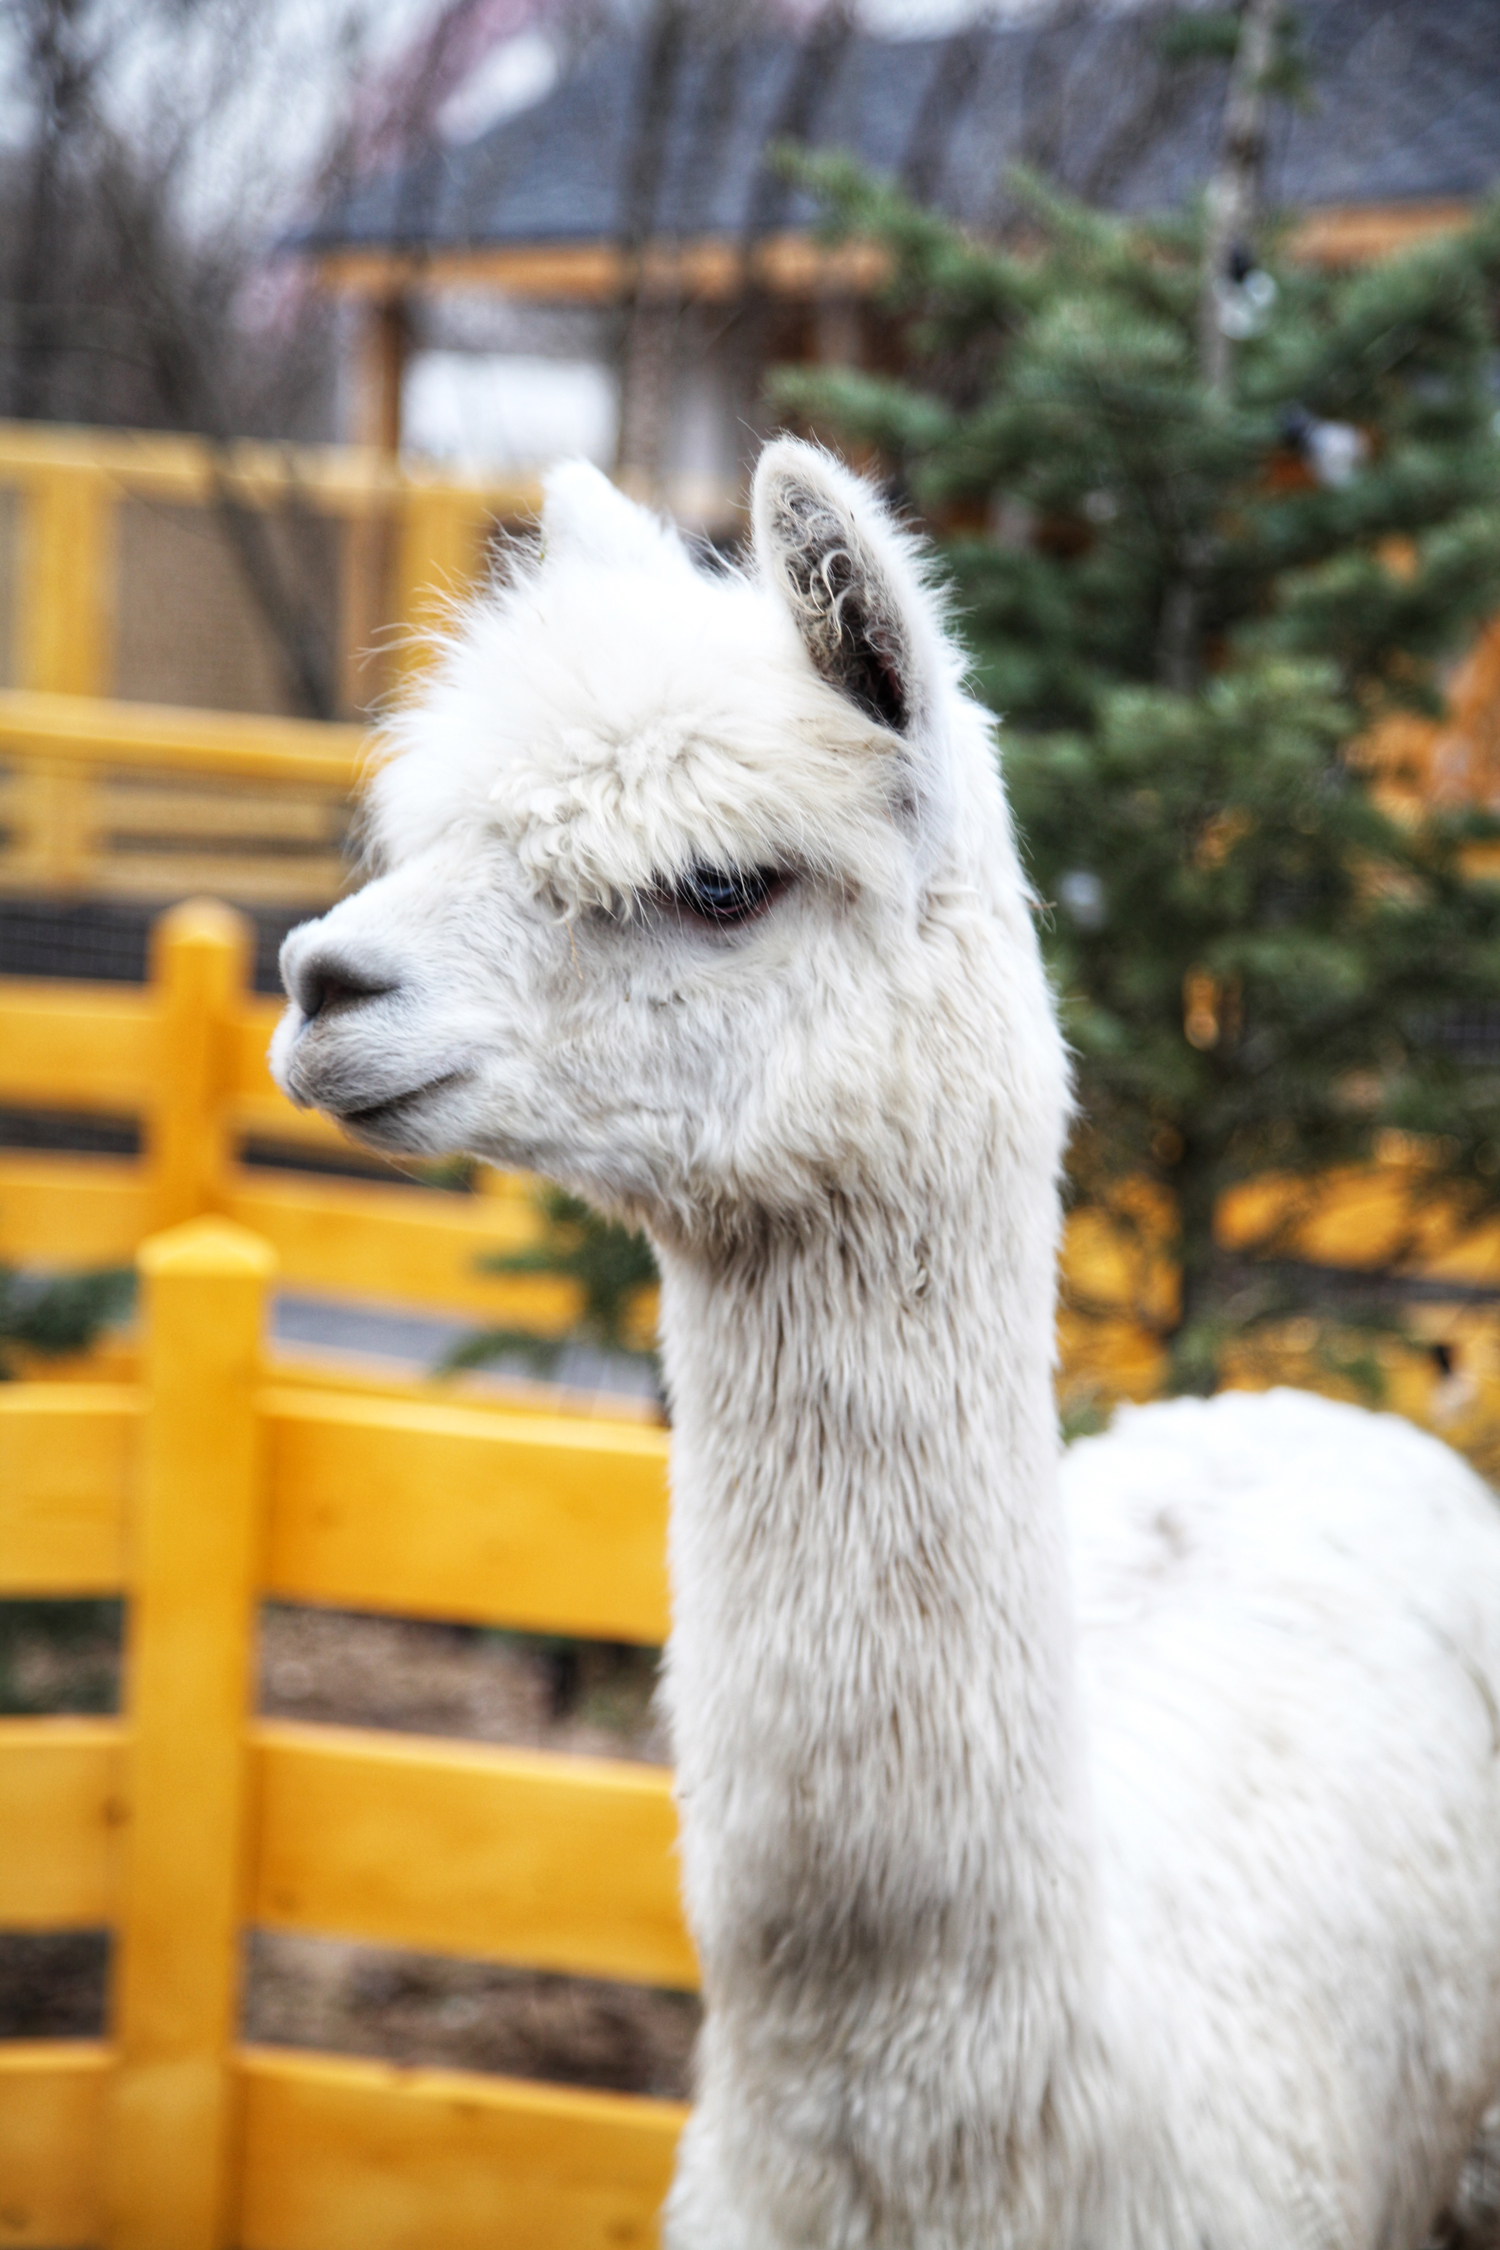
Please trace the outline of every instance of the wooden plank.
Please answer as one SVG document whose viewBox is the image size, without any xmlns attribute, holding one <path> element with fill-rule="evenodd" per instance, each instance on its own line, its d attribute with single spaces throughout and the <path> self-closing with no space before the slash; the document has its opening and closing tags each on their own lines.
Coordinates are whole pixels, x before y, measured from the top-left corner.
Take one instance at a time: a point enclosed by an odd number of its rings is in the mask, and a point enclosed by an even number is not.
<svg viewBox="0 0 1500 2250">
<path fill-rule="evenodd" d="M 93 821 L 106 851 L 120 838 L 143 837 L 178 840 L 198 850 L 219 846 L 224 839 L 250 838 L 265 849 L 314 844 L 336 848 L 348 813 L 344 795 L 313 796 L 290 787 L 277 792 L 249 786 L 114 785 L 101 778 L 93 790 Z"/>
<path fill-rule="evenodd" d="M 12 2250 L 65 2250 L 100 2241 L 103 2223 L 99 2154 L 105 2095 L 111 2058 L 106 2046 L 84 2041 L 0 2041 L 0 2239 Z"/>
<path fill-rule="evenodd" d="M 410 495 L 403 513 L 396 547 L 394 601 L 395 614 L 416 631 L 405 636 L 394 652 L 398 672 L 406 679 L 414 679 L 431 660 L 436 644 L 432 636 L 450 626 L 454 603 L 468 592 L 484 566 L 488 513 L 472 496 L 446 491 Z"/>
<path fill-rule="evenodd" d="M 374 449 L 343 445 L 292 446 L 238 439 L 221 446 L 178 434 L 133 432 L 0 421 L 0 482 L 14 483 L 35 474 L 68 468 L 103 471 L 118 487 L 133 494 L 208 503 L 224 481 L 249 502 L 272 506 L 292 500 L 338 514 L 357 514 L 396 503 L 406 491 L 437 487 L 482 495 L 491 512 L 509 521 L 535 515 L 541 500 L 535 481 L 491 480 L 421 470 L 390 462 Z"/>
<path fill-rule="evenodd" d="M 409 287 L 484 286 L 515 295 L 597 302 L 616 298 L 625 275 L 625 256 L 617 242 L 602 239 L 580 242 L 425 248 L 419 257 L 383 249 L 346 248 L 326 252 L 315 261 L 324 280 L 336 288 L 363 295 L 388 296 Z M 792 295 L 866 294 L 889 279 L 890 257 L 884 246 L 865 240 L 828 245 L 806 231 L 789 230 L 762 237 L 753 247 L 751 263 L 756 278 L 773 292 Z M 733 297 L 745 286 L 746 260 L 742 243 L 722 236 L 705 236 L 670 244 L 653 244 L 645 261 L 644 282 L 648 292 L 682 294 L 713 301 Z"/>
<path fill-rule="evenodd" d="M 267 1926 L 687 1989 L 697 1984 L 697 1968 L 678 1902 L 675 1814 L 670 1774 L 648 1766 L 287 1722 L 260 1722 L 253 1730 L 260 1826 L 251 1913 Z"/>
<path fill-rule="evenodd" d="M 245 2159 L 239 2239 L 243 2250 L 474 2250 L 651 2250 L 686 2110 L 678 2104 L 480 2076 L 251 2048 L 241 2055 Z"/>
<path fill-rule="evenodd" d="M 21 1264 L 37 1262 L 64 1268 L 127 1264 L 152 1222 L 152 1191 L 144 1167 L 128 1159 L 0 1152 L 0 1260 Z"/>
<path fill-rule="evenodd" d="M 463 1371 L 450 1377 L 414 1376 L 360 1354 L 300 1346 L 268 1352 L 267 1377 L 274 1385 L 392 1401 L 471 1406 L 480 1411 L 629 1424 L 659 1430 L 665 1427 L 660 1405 L 648 1397 L 480 1371 Z M 85 1353 L 45 1359 L 24 1352 L 19 1355 L 26 1382 L 40 1388 L 133 1385 L 139 1377 L 140 1353 L 134 1338 L 117 1332 L 100 1340 Z"/>
<path fill-rule="evenodd" d="M 347 886 L 347 867 L 340 854 L 272 855 L 116 851 L 98 854 L 89 883 L 100 896 L 154 901 L 187 893 L 208 894 L 245 905 L 284 906 L 314 914 L 326 910 Z M 7 876 L 0 888 L 15 894 L 33 886 Z"/>
<path fill-rule="evenodd" d="M 264 1583 L 282 1599 L 453 1618 L 657 1645 L 665 1640 L 669 1612 L 665 1562 L 668 1440 L 665 1431 L 529 1415 L 514 1418 L 470 1407 L 363 1399 L 298 1391 L 265 1393 L 270 1492 Z"/>
<path fill-rule="evenodd" d="M 114 1991 L 118 2063 L 111 2091 L 106 2172 L 109 2250 L 222 2250 L 234 2137 L 230 2056 L 239 1987 L 240 1926 L 249 1846 L 249 1757 L 243 1727 L 251 1690 L 255 1568 L 261 1491 L 259 1430 L 254 1395 L 272 1257 L 263 1244 L 224 1222 L 205 1218 L 153 1238 L 139 1258 L 146 1302 L 146 1412 L 133 1572 L 128 1679 L 133 1730 L 129 1777 L 132 1816 L 126 1840 Z"/>
<path fill-rule="evenodd" d="M 115 494 L 97 462 L 77 458 L 24 477 L 16 626 L 15 676 L 25 689 L 94 697 L 106 692 L 113 664 Z"/>
<path fill-rule="evenodd" d="M 0 1101 L 130 1115 L 144 1107 L 157 1069 L 159 1046 L 158 1007 L 154 995 L 138 988 L 55 980 L 0 978 Z"/>
<path fill-rule="evenodd" d="M 118 1835 L 127 1816 L 123 1732 L 117 1720 L 75 1718 L 0 1718 L 0 1927 L 35 1930 L 100 1927 L 113 1919 L 119 1896 Z M 0 2172 L 0 2203 L 4 2193 L 4 2175 Z M 9 2241 L 0 2224 L 0 2242 Z"/>
<path fill-rule="evenodd" d="M 138 1391 L 121 1384 L 0 1384 L 0 1595 L 10 1598 L 27 1595 L 78 1596 L 118 1593 L 125 1583 L 125 1522 L 141 1409 Z"/>
<path fill-rule="evenodd" d="M 160 772 L 178 771 L 318 785 L 350 793 L 355 787 L 368 746 L 367 731 L 356 725 L 122 702 L 91 696 L 5 690 L 0 691 L 0 748 L 9 760 L 45 752 L 48 759 Z"/>
<path fill-rule="evenodd" d="M 94 885 L 96 852 L 92 821 L 92 774 L 86 766 L 55 761 L 39 755 L 26 765 L 13 845 L 8 857 L 10 878 L 17 887 L 34 892 L 62 891 L 74 895 L 87 893 Z"/>
<path fill-rule="evenodd" d="M 510 1199 L 444 1194 L 348 1181 L 312 1181 L 241 1169 L 231 1172 L 223 1206 L 230 1215 L 275 1246 L 284 1287 L 343 1293 L 395 1303 L 428 1304 L 477 1315 L 484 1324 L 527 1326 L 544 1335 L 563 1335 L 576 1323 L 581 1301 L 576 1284 L 556 1276 L 498 1277 L 479 1271 L 479 1259 L 491 1252 L 513 1251 L 535 1240 L 536 1217 Z"/>
<path fill-rule="evenodd" d="M 147 1165 L 154 1196 L 154 1226 L 174 1226 L 217 1208 L 230 1153 L 224 1112 L 223 1030 L 247 984 L 252 934 L 247 920 L 215 898 L 189 898 L 158 919 L 151 932 L 151 978 L 160 1014 L 160 1069 L 147 1120 Z"/>
<path fill-rule="evenodd" d="M 1303 212 L 1289 228 L 1283 247 L 1291 257 L 1311 263 L 1354 265 L 1385 258 L 1440 235 L 1460 231 L 1474 221 L 1474 205 L 1458 201 L 1432 201 L 1318 209 Z"/>
</svg>

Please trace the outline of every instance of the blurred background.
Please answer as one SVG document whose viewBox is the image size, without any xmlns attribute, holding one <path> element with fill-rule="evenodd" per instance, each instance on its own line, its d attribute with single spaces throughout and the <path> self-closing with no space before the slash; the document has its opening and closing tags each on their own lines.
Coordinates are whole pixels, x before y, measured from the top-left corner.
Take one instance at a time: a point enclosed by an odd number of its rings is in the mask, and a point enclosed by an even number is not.
<svg viewBox="0 0 1500 2250">
<path fill-rule="evenodd" d="M 447 1258 L 384 1288 L 286 1223 L 276 1348 L 327 1369 L 514 1400 L 541 1379 L 568 1403 L 657 1419 L 650 1254 L 566 1199 L 459 1164 L 412 1181 L 302 1130 L 256 1077 L 281 934 L 349 881 L 363 730 L 422 673 L 426 631 L 525 534 L 548 463 L 582 454 L 713 551 L 738 546 L 748 471 L 767 432 L 790 426 L 835 444 L 935 538 L 979 694 L 992 706 L 1080 1082 L 1060 1337 L 1066 1429 L 1096 1428 L 1120 1398 L 1291 1379 L 1400 1408 L 1500 1469 L 1500 28 L 1493 0 L 1026 0 L 980 8 L 960 0 L 2 0 L 0 43 L 0 974 L 40 1025 L 66 985 L 167 990 L 150 932 L 178 901 L 207 890 L 244 917 L 243 1076 L 222 1098 L 204 1208 L 272 1210 L 272 1180 L 381 1242 L 382 1213 L 443 1207 Z M 683 2086 L 693 2007 L 682 1996 L 260 1936 L 249 2005 L 261 2036 L 663 2091 Z M 282 1607 L 265 1612 L 266 1710 L 657 1758 L 649 1652 Z M 162 1163 L 155 1097 L 15 1050 L 0 1059 L 0 1342 L 11 1374 L 133 1372 L 118 1265 L 136 1237 L 82 1221 L 84 1165 Z M 98 1604 L 0 1604 L 0 1705 L 19 1712 L 109 1706 L 118 1692 L 118 1613 Z M 0 2030 L 97 2022 L 102 1939 L 0 1937 Z"/>
</svg>

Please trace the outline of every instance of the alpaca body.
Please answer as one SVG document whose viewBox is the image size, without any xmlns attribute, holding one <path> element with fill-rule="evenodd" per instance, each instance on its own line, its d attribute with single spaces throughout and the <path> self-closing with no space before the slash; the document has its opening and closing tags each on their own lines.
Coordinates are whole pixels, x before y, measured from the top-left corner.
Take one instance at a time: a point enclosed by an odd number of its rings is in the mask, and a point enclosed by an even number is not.
<svg viewBox="0 0 1500 2250">
<path fill-rule="evenodd" d="M 994 1497 L 1010 1457 L 978 1423 L 950 1440 L 912 1420 L 910 1512 L 890 1506 L 909 1397 L 879 1397 L 881 1326 L 864 1299 L 844 1398 L 812 1358 L 812 1398 L 786 1396 L 800 1337 L 734 1298 L 722 1326 L 690 1285 L 680 1303 L 669 1252 L 664 1317 L 678 1408 L 674 1567 L 681 1620 L 670 1654 L 670 1702 L 681 1778 L 686 1885 L 709 1999 L 699 2097 L 670 2211 L 669 2250 L 1267 2250 L 1417 2245 L 1446 2197 L 1500 2067 L 1500 1510 L 1457 1456 L 1397 1420 L 1287 1391 L 1127 1411 L 1115 1433 L 1073 1447 L 1026 1541 Z M 693 1362 L 735 1368 L 750 1447 L 731 1438 L 720 1394 L 699 1437 Z M 798 1258 L 825 1351 L 843 1275 L 809 1273 Z M 781 1338 L 765 1398 L 746 1324 Z M 944 1524 L 932 1481 L 953 1475 L 954 1520 Z M 1057 1608 L 1050 1642 L 1036 1630 L 1049 1576 Z M 1057 1691 L 1076 1634 L 1076 1707 Z"/>
<path fill-rule="evenodd" d="M 810 447 L 770 447 L 757 474 L 753 571 L 699 571 L 672 536 L 583 469 L 551 480 L 542 550 L 473 607 L 396 735 L 370 796 L 378 879 L 286 942 L 289 1006 L 272 1053 L 282 1085 L 384 1151 L 475 1154 L 546 1173 L 650 1229 L 663 1268 L 662 1337 L 674 1426 L 669 1700 L 679 1772 L 684 1898 L 705 1973 L 700 2085 L 665 2223 L 673 2250 L 1417 2250 L 1500 2071 L 1500 1513 L 1453 1455 L 1403 1426 L 1290 1394 L 1147 1409 L 1062 1459 L 1050 1381 L 1068 1073 L 986 718 L 971 704 L 916 553 L 861 484 Z"/>
<path fill-rule="evenodd" d="M 1282 1390 L 1126 1411 L 1116 1432 L 1073 1448 L 1063 1478 L 1078 1590 L 1082 1695 L 1104 1926 L 1104 1990 L 1117 2067 L 1127 2072 L 1150 2026 L 1155 2105 L 1195 2204 L 1185 2243 L 1417 2243 L 1448 2194 L 1479 2114 L 1500 2088 L 1500 1638 L 1500 1515 L 1492 1496 L 1450 1450 L 1397 1419 Z M 1173 2240 L 1164 2224 L 1138 2224 L 1134 2240 Z M 1133 2172 L 1128 2139 L 1114 2153 L 1125 2180 Z"/>
</svg>

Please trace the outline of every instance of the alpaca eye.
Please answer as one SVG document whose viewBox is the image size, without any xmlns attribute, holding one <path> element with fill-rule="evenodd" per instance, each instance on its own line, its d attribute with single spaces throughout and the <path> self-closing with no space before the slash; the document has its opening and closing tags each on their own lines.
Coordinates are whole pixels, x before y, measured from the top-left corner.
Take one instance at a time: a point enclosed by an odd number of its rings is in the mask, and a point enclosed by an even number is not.
<svg viewBox="0 0 1500 2250">
<path fill-rule="evenodd" d="M 749 920 L 766 905 L 780 884 L 774 870 L 743 870 L 698 864 L 673 887 L 672 898 L 678 906 L 702 920 L 718 926 L 730 926 Z"/>
</svg>

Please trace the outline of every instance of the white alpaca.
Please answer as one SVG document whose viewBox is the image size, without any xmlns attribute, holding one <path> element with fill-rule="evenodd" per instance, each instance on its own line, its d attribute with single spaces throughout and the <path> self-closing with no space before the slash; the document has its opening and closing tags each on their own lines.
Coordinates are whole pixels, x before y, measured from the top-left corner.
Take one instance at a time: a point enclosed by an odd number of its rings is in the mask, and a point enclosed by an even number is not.
<svg viewBox="0 0 1500 2250">
<path fill-rule="evenodd" d="M 470 1152 L 555 1176 L 649 1228 L 663 1267 L 662 1332 L 674 1418 L 670 1707 L 679 1767 L 685 1893 L 707 1997 L 699 2089 L 666 2219 L 677 2250 L 1409 2250 L 1445 2199 L 1500 2069 L 1500 1512 L 1458 1458 L 1405 1424 L 1290 1392 L 1150 1407 L 1061 1457 L 1051 1387 L 1059 1167 L 1068 1077 L 985 717 L 970 701 L 916 553 L 864 486 L 820 452 L 782 440 L 760 461 L 749 572 L 698 570 L 673 536 L 580 467 L 553 476 L 539 555 L 470 610 L 374 785 L 375 882 L 287 941 L 288 1010 L 273 1050 L 281 1083 L 385 1150 Z"/>
</svg>

